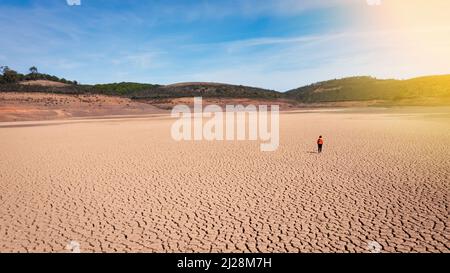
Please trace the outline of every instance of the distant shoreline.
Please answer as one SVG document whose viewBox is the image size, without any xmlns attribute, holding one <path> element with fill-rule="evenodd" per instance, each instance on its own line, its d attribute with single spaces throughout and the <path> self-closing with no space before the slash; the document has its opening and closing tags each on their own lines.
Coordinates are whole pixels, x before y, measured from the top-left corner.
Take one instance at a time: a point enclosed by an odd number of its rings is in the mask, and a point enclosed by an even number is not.
<svg viewBox="0 0 450 273">
<path fill-rule="evenodd" d="M 114 96 L 84 94 L 78 95 L 43 93 L 35 92 L 31 93 L 13 92 L 0 92 L 0 123 L 10 122 L 49 121 L 62 121 L 100 119 L 143 118 L 169 115 L 173 106 L 183 104 L 192 107 L 193 99 L 189 97 L 159 100 L 135 100 Z M 441 109 L 445 112 L 450 113 L 450 105 L 396 105 L 384 104 L 379 101 L 362 101 L 301 104 L 281 99 L 270 100 L 266 99 L 234 98 L 203 98 L 204 106 L 213 104 L 221 106 L 230 105 L 279 105 L 281 113 L 306 113 L 329 112 L 349 112 L 380 113 L 395 112 L 395 109 L 411 110 L 420 109 Z"/>
</svg>

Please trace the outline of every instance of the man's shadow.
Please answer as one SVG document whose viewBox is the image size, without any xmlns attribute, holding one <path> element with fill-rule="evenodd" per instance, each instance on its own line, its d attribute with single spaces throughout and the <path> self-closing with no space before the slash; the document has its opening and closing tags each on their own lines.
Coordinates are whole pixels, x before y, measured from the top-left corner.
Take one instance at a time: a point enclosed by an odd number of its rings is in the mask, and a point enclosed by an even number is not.
<svg viewBox="0 0 450 273">
<path fill-rule="evenodd" d="M 313 151 L 308 151 L 305 153 L 312 154 L 316 154 L 319 152 Z"/>
</svg>

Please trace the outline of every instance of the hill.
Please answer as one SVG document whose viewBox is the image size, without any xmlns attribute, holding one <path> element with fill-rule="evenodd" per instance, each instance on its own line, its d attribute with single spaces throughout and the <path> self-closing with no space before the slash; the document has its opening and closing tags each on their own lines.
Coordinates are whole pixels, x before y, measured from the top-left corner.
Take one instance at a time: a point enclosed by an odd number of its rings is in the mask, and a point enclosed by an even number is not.
<svg viewBox="0 0 450 273">
<path fill-rule="evenodd" d="M 170 85 L 160 85 L 126 82 L 106 84 L 84 85 L 62 84 L 58 82 L 42 81 L 31 81 L 27 82 L 0 84 L 0 92 L 37 92 L 67 94 L 94 94 L 118 96 L 135 99 L 155 99 L 174 98 L 198 96 L 209 97 L 234 98 L 250 98 L 273 99 L 282 98 L 282 93 L 270 90 L 246 86 L 217 83 L 185 83 Z"/>
<path fill-rule="evenodd" d="M 414 102 L 418 103 L 422 102 L 439 101 L 446 102 L 450 102 L 450 75 L 444 75 L 440 76 L 432 76 L 409 79 L 410 80 L 382 80 L 370 77 L 353 77 L 326 81 L 313 84 L 288 91 L 284 94 L 286 98 L 293 99 L 300 102 L 307 103 L 330 102 L 361 101 L 377 100 L 386 102 L 402 104 L 406 102 Z"/>
<path fill-rule="evenodd" d="M 450 105 L 450 75 L 420 77 L 407 80 L 400 80 L 390 79 L 384 80 L 366 76 L 337 79 L 320 82 L 290 90 L 284 93 L 266 89 L 240 85 L 210 82 L 187 82 L 164 85 L 128 82 L 88 85 L 80 84 L 76 81 L 72 81 L 46 74 L 38 73 L 36 67 L 30 67 L 30 74 L 21 74 L 4 66 L 0 70 L 0 92 L 33 92 L 78 95 L 86 94 L 116 96 L 141 101 L 145 100 L 149 102 L 156 100 L 174 99 L 186 97 L 202 96 L 206 98 L 231 99 L 248 99 L 261 101 L 272 100 L 282 100 L 293 105 L 322 105 L 326 106 L 371 105 L 437 105 L 441 104 Z"/>
<path fill-rule="evenodd" d="M 191 97 L 196 96 L 220 98 L 247 98 L 270 99 L 282 98 L 282 94 L 276 91 L 253 87 L 239 85 L 235 85 L 219 83 L 178 83 L 176 84 L 161 86 L 148 90 L 141 90 L 132 93 L 132 98 L 138 99 L 155 98 L 168 98 Z"/>
</svg>

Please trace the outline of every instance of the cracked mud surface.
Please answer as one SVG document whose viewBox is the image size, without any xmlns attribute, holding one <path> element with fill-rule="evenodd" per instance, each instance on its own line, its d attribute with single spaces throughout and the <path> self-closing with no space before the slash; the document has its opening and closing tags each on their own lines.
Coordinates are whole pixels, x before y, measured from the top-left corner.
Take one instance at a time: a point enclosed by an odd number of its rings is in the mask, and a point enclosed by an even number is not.
<svg viewBox="0 0 450 273">
<path fill-rule="evenodd" d="M 450 252 L 450 147 L 450 123 L 448 118 L 444 120 L 400 115 L 384 115 L 365 113 L 319 113 L 297 114 L 289 113 L 280 116 L 280 146 L 276 152 L 262 153 L 259 149 L 259 142 L 244 141 L 234 142 L 174 142 L 170 136 L 171 119 L 162 118 L 103 120 L 42 126 L 0 128 L 0 252 L 66 252 L 65 246 L 71 241 L 78 241 L 82 252 L 368 252 L 368 241 L 377 241 L 382 247 L 382 252 Z M 320 133 L 325 138 L 324 153 L 315 154 L 315 140 Z"/>
</svg>

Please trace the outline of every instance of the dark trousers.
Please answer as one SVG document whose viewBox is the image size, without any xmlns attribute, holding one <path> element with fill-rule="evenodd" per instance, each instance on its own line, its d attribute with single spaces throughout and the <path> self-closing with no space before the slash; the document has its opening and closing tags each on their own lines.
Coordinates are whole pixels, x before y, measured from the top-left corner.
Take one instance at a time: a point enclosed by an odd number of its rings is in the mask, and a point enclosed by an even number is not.
<svg viewBox="0 0 450 273">
<path fill-rule="evenodd" d="M 324 144 L 318 144 L 318 153 L 321 153 L 322 151 L 322 145 Z"/>
</svg>

